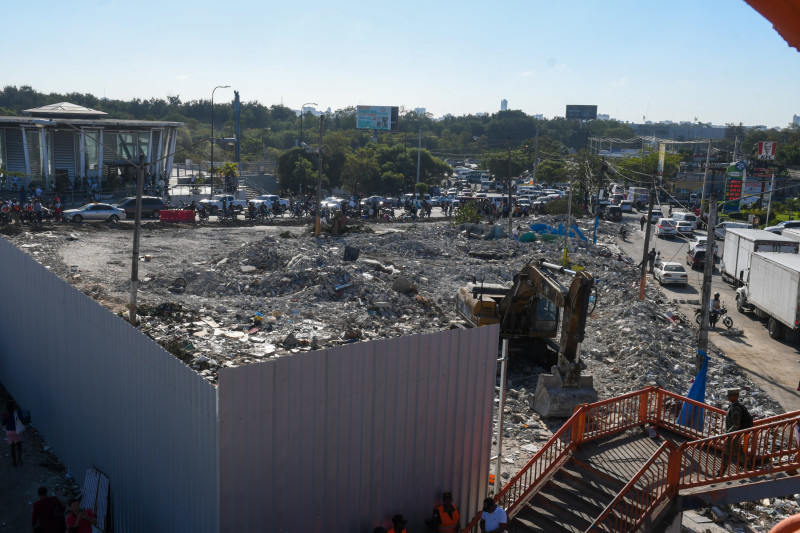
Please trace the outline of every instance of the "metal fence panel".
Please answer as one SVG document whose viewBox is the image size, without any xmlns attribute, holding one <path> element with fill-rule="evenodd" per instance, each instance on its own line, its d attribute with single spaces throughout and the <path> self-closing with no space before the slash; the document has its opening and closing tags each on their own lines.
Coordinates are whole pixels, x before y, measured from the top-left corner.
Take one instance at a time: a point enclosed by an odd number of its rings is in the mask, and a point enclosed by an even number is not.
<svg viewBox="0 0 800 533">
<path fill-rule="evenodd" d="M 243 367 L 222 369 L 219 375 L 220 531 L 289 531 L 320 532 L 331 527 L 340 531 L 370 531 L 379 524 L 388 525 L 391 515 L 402 512 L 410 521 L 409 530 L 421 530 L 443 489 L 452 491 L 466 521 L 474 515 L 487 491 L 499 329 L 494 326 L 464 331 L 458 330 L 362 343 L 294 355 Z"/>
<path fill-rule="evenodd" d="M 0 294 L 4 295 L 0 313 L 0 380 L 23 408 L 31 411 L 32 423 L 80 484 L 88 467 L 93 465 L 110 477 L 115 531 L 215 531 L 218 522 L 217 463 L 217 410 L 216 389 L 139 331 L 48 271 L 15 247 L 0 237 Z"/>
</svg>

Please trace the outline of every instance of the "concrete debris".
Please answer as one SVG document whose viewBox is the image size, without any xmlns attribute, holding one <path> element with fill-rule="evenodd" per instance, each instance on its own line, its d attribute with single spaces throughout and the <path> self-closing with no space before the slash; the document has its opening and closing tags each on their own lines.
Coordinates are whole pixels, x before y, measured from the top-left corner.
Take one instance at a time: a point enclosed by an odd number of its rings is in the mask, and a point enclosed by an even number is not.
<svg viewBox="0 0 800 533">
<path fill-rule="evenodd" d="M 404 225 L 370 233 L 348 232 L 339 237 L 323 233 L 318 239 L 298 230 L 293 238 L 257 237 L 252 228 L 226 228 L 227 234 L 206 233 L 200 238 L 190 230 L 174 228 L 149 230 L 169 233 L 155 260 L 140 266 L 150 281 L 140 286 L 139 328 L 208 380 L 216 382 L 216 370 L 348 343 L 447 330 L 462 323 L 455 310 L 455 292 L 467 282 L 508 283 L 527 261 L 562 262 L 563 238 L 519 243 L 502 235 L 507 224 L 454 226 L 446 222 Z M 679 395 L 687 393 L 695 376 L 696 326 L 678 313 L 677 303 L 665 297 L 657 285 L 648 280 L 643 302 L 638 299 L 639 269 L 615 244 L 619 225 L 600 221 L 597 245 L 578 239 L 570 240 L 567 255 L 571 266 L 583 268 L 597 279 L 596 308 L 588 320 L 581 356 L 601 400 L 656 384 Z M 130 288 L 124 260 L 117 266 L 104 264 L 111 255 L 107 249 L 88 248 L 95 235 L 82 235 L 76 243 L 23 233 L 6 237 L 18 244 L 44 243 L 36 259 L 85 292 L 99 283 L 102 303 L 124 310 Z M 530 407 L 540 374 L 549 372 L 521 354 L 509 360 L 502 479 L 513 476 L 564 421 L 540 418 Z M 726 358 L 711 344 L 706 403 L 725 407 L 724 391 L 734 386 L 743 390 L 741 400 L 757 419 L 783 412 L 740 368 Z M 60 262 L 59 246 L 80 247 L 81 255 L 103 258 L 102 272 L 81 264 L 79 269 Z M 797 510 L 797 500 L 773 500 L 768 524 Z M 576 223 L 582 235 L 591 236 L 594 220 L 582 219 Z M 541 216 L 537 222 L 554 228 L 566 218 Z M 755 505 L 741 507 L 743 514 L 763 516 Z"/>
</svg>

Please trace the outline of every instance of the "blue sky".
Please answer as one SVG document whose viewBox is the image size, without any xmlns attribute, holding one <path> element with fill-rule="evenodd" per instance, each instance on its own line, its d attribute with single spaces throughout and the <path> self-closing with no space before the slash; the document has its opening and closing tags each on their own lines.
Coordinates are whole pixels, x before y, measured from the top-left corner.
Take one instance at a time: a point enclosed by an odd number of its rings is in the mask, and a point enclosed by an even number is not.
<svg viewBox="0 0 800 533">
<path fill-rule="evenodd" d="M 497 111 L 504 97 L 510 108 L 548 117 L 563 116 L 566 104 L 596 104 L 599 112 L 625 121 L 698 120 L 715 124 L 736 123 L 785 127 L 800 110 L 800 51 L 790 48 L 769 22 L 742 0 L 673 0 L 668 2 L 599 0 L 419 1 L 388 2 L 342 1 L 337 2 L 207 1 L 32 0 L 6 3 L 2 11 L 5 28 L 26 27 L 24 34 L 8 35 L 2 61 L 2 85 L 29 85 L 42 92 L 80 92 L 121 99 L 179 96 L 183 100 L 209 99 L 215 85 L 231 85 L 215 92 L 215 101 L 230 100 L 236 88 L 243 100 L 299 108 L 304 102 L 316 102 L 321 110 L 362 104 L 424 107 L 435 116 Z"/>
</svg>

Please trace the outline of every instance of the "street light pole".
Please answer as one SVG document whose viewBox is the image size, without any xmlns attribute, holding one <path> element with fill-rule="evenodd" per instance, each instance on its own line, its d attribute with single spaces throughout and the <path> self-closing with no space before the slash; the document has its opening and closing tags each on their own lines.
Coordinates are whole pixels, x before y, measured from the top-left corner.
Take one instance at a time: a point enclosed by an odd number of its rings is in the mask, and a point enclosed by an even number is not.
<svg viewBox="0 0 800 533">
<path fill-rule="evenodd" d="M 300 111 L 300 136 L 299 143 L 300 147 L 302 147 L 303 139 L 303 120 L 304 110 L 307 105 L 312 105 L 316 106 L 319 104 L 311 102 L 308 102 L 303 104 Z"/>
<path fill-rule="evenodd" d="M 224 86 L 217 86 L 212 90 L 211 105 L 211 154 L 210 177 L 210 187 L 209 198 L 212 198 L 213 194 L 214 161 L 214 147 L 215 143 L 214 132 L 214 94 L 217 89 L 222 88 L 230 88 L 229 84 Z"/>
</svg>

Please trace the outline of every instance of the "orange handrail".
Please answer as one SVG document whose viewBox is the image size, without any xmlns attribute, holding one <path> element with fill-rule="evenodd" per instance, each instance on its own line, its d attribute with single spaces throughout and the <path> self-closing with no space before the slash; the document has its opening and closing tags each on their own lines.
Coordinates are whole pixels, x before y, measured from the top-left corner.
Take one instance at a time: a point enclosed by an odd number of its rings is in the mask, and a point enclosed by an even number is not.
<svg viewBox="0 0 800 533">
<path fill-rule="evenodd" d="M 664 497 L 673 495 L 680 489 L 746 477 L 763 474 L 765 469 L 773 472 L 797 469 L 800 452 L 792 439 L 792 427 L 800 422 L 800 410 L 754 421 L 754 427 L 734 433 L 723 433 L 726 411 L 653 386 L 613 398 L 576 407 L 572 416 L 509 482 L 493 499 L 505 509 L 510 520 L 519 512 L 521 506 L 548 477 L 580 444 L 622 432 L 636 426 L 650 423 L 691 439 L 676 449 L 673 444 L 665 443 L 616 497 L 592 527 L 603 527 L 600 522 L 613 519 L 638 526 Z M 726 448 L 732 453 L 731 463 L 737 465 L 743 461 L 749 470 L 735 470 L 734 474 L 722 476 L 708 476 L 709 470 L 721 466 L 717 452 Z M 625 492 L 633 491 L 637 481 L 648 479 L 648 487 L 659 489 L 654 497 L 637 492 L 642 501 L 629 503 L 624 507 Z M 698 429 L 692 422 L 687 425 L 679 423 L 683 405 L 694 406 L 694 422 L 702 414 L 702 425 Z M 461 532 L 466 533 L 476 530 L 481 517 L 479 512 Z M 743 442 L 748 452 L 734 450 L 737 442 Z M 622 507 L 628 517 L 618 514 Z M 612 529 L 612 531 L 633 531 L 629 529 Z"/>
<path fill-rule="evenodd" d="M 585 533 L 605 532 L 612 533 L 625 533 L 635 531 L 648 516 L 653 509 L 668 497 L 674 496 L 676 489 L 676 484 L 670 482 L 669 471 L 677 461 L 676 457 L 677 447 L 669 442 L 664 442 L 645 464 L 606 507 L 597 519 L 587 529 Z"/>
<path fill-rule="evenodd" d="M 580 424 L 579 419 L 583 417 L 586 406 L 579 406 L 568 420 L 529 461 L 501 490 L 494 498 L 495 502 L 503 508 L 511 518 L 518 507 L 535 487 L 556 465 L 560 464 L 566 455 L 576 446 L 573 439 L 573 428 Z M 480 520 L 479 512 L 461 532 L 469 532 L 476 529 Z"/>
<path fill-rule="evenodd" d="M 792 418 L 787 418 L 769 423 L 754 424 L 751 428 L 723 434 L 695 441 L 688 441 L 682 444 L 679 449 L 682 462 L 679 489 L 688 488 L 783 471 L 798 469 L 798 444 L 794 441 L 793 432 L 794 425 L 800 423 L 800 412 L 795 411 Z M 723 455 L 729 459 L 725 471 L 721 472 Z"/>
</svg>

